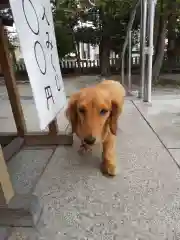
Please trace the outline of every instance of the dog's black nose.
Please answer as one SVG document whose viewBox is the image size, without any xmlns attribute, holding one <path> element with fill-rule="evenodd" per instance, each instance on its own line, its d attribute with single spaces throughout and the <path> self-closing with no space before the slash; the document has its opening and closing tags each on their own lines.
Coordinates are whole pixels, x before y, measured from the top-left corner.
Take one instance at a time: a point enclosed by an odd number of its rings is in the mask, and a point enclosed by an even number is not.
<svg viewBox="0 0 180 240">
<path fill-rule="evenodd" d="M 95 143 L 96 139 L 96 138 L 92 136 L 87 136 L 89 137 L 84 138 L 84 142 L 89 145 L 93 145 Z"/>
</svg>

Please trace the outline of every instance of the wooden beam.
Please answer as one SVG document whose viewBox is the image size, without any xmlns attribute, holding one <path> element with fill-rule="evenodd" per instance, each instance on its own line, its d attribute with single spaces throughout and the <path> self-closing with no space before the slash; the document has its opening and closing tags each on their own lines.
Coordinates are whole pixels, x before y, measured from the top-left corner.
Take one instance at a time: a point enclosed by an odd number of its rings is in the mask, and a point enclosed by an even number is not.
<svg viewBox="0 0 180 240">
<path fill-rule="evenodd" d="M 56 136 L 58 133 L 59 132 L 58 127 L 57 120 L 56 119 L 52 121 L 49 125 L 49 134 L 52 135 Z"/>
<path fill-rule="evenodd" d="M 35 227 L 39 220 L 43 209 L 37 196 L 30 194 L 16 194 L 11 200 L 7 206 L 0 206 L 0 226 L 23 227 Z"/>
<path fill-rule="evenodd" d="M 52 134 L 40 132 L 35 132 L 27 133 L 24 137 L 24 145 L 28 147 L 29 146 L 35 146 L 36 144 L 39 146 L 58 145 L 72 145 L 73 143 L 73 136 L 68 127 L 67 127 L 65 132 L 62 133 L 60 132 L 56 135 L 55 136 Z M 5 145 L 10 143 L 13 140 L 18 137 L 17 134 L 13 133 L 0 133 L 0 142 L 4 143 Z"/>
<path fill-rule="evenodd" d="M 24 144 L 24 139 L 19 137 L 15 138 L 15 139 L 11 141 L 11 143 L 4 147 L 3 150 L 4 158 L 6 162 L 13 156 L 20 151 L 21 147 L 22 148 Z"/>
<path fill-rule="evenodd" d="M 0 207 L 3 206 L 7 206 L 6 201 L 3 190 L 1 184 L 0 185 Z"/>
<path fill-rule="evenodd" d="M 22 108 L 20 100 L 20 98 L 16 84 L 15 76 L 13 71 L 12 62 L 9 55 L 8 46 L 8 41 L 6 35 L 5 37 L 4 28 L 1 20 L 0 23 L 0 63 L 4 76 L 8 94 L 13 114 L 18 134 L 18 135 L 22 137 L 26 132 L 26 126 Z"/>
<path fill-rule="evenodd" d="M 0 132 L 0 145 L 5 146 L 3 145 L 8 145 L 11 141 L 17 137 L 17 133 L 11 132 L 13 133 L 9 132 L 11 133 L 4 133 Z"/>
<path fill-rule="evenodd" d="M 64 133 L 63 134 L 59 133 L 60 134 L 56 135 L 41 133 L 41 135 L 38 131 L 37 133 L 26 134 L 24 138 L 25 140 L 25 145 L 29 146 L 38 145 L 42 146 L 43 145 L 72 145 L 73 143 L 73 138 L 72 134 L 68 134 Z"/>
<path fill-rule="evenodd" d="M 4 196 L 6 204 L 8 204 L 14 195 L 15 194 L 13 188 L 8 171 L 4 158 L 2 149 L 0 146 L 0 183 L 2 191 L 0 192 L 1 196 L 0 198 L 2 199 L 2 193 Z"/>
<path fill-rule="evenodd" d="M 0 208 L 1 213 L 0 218 L 0 225 L 5 227 L 9 226 L 14 227 L 34 227 L 33 219 L 32 215 L 28 210 L 20 209 L 9 209 L 8 207 L 4 208 L 6 207 L 1 208 L 3 207 Z"/>
</svg>

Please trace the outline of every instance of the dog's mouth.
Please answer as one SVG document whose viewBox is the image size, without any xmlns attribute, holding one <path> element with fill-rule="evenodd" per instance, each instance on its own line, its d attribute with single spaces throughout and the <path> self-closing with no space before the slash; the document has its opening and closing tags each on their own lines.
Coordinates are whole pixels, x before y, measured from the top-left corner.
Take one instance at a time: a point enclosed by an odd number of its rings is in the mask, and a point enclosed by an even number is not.
<svg viewBox="0 0 180 240">
<path fill-rule="evenodd" d="M 86 145 L 90 147 L 96 144 L 94 143 L 83 143 Z"/>
<path fill-rule="evenodd" d="M 96 142 L 96 138 L 90 135 L 90 136 L 87 137 L 83 139 L 83 143 L 90 146 L 94 145 Z"/>
</svg>

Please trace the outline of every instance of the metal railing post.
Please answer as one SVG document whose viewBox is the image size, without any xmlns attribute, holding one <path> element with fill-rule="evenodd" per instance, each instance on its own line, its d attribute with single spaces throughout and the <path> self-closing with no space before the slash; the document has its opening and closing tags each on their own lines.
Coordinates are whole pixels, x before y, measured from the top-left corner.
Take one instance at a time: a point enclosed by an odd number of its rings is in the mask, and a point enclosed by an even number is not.
<svg viewBox="0 0 180 240">
<path fill-rule="evenodd" d="M 149 38 L 148 55 L 148 62 L 147 79 L 147 94 L 148 95 L 144 96 L 144 101 L 147 102 L 151 103 L 152 85 L 152 70 L 153 52 L 153 44 L 154 26 L 154 18 L 155 12 L 156 0 L 149 0 L 148 5 L 149 3 L 149 10 L 148 8 L 149 14 Z"/>
<path fill-rule="evenodd" d="M 147 0 L 141 0 L 141 16 L 140 33 L 140 65 L 141 69 L 140 78 L 140 87 L 138 96 L 139 98 L 143 98 L 144 97 L 145 79 L 145 71 L 146 55 L 145 51 L 146 45 L 146 37 L 147 15 Z"/>
<path fill-rule="evenodd" d="M 131 62 L 132 58 L 131 60 L 132 50 L 132 32 L 130 29 L 129 33 L 128 42 L 129 49 L 128 47 L 128 89 L 132 90 L 131 89 L 132 87 L 131 74 Z"/>
</svg>

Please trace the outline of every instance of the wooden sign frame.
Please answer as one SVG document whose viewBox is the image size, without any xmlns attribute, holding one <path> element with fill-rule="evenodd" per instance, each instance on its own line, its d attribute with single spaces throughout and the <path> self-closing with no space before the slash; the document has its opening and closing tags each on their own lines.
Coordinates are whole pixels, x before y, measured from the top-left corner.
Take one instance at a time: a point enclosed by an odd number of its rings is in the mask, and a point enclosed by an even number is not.
<svg viewBox="0 0 180 240">
<path fill-rule="evenodd" d="M 2 23 L 0 23 L 0 62 L 4 77 L 10 102 L 13 115 L 17 130 L 17 134 L 13 133 L 3 134 L 5 133 L 0 133 L 0 144 L 5 145 L 9 143 L 10 144 L 5 147 L 5 151 L 9 153 L 8 159 L 12 155 L 13 155 L 16 148 L 19 149 L 22 144 L 33 146 L 34 145 L 72 145 L 73 141 L 72 134 L 67 132 L 60 133 L 57 125 L 57 120 L 55 120 L 49 124 L 49 133 L 36 132 L 32 132 L 28 133 L 27 130 L 25 121 L 18 91 L 16 83 L 15 75 L 13 69 L 11 59 L 9 55 L 8 46 L 8 41 L 6 36 L 4 33 L 4 27 Z M 23 141 L 16 141 L 20 137 Z"/>
<path fill-rule="evenodd" d="M 73 141 L 72 133 L 64 131 L 64 132 L 60 134 L 56 120 L 49 124 L 49 133 L 35 132 L 27 132 L 27 130 L 20 99 L 20 97 L 16 83 L 15 74 L 13 70 L 13 67 L 8 48 L 8 40 L 4 30 L 4 25 L 2 19 L 0 19 L 0 63 L 3 74 L 13 115 L 17 130 L 17 133 L 0 133 L 0 225 L 17 226 L 32 226 L 34 222 L 32 211 L 31 203 L 32 196 L 17 196 L 13 188 L 13 187 L 6 163 L 7 161 L 25 145 L 30 146 L 34 146 L 41 145 L 39 146 L 58 145 L 72 145 Z M 4 4 L 9 2 L 7 0 L 3 0 L 3 7 L 0 3 L 0 9 L 1 9 L 6 5 Z M 37 201 L 36 196 L 33 196 L 33 201 Z M 36 220 L 37 218 L 37 211 L 40 213 L 42 211 L 37 210 L 36 213 Z M 37 209 L 37 203 L 36 204 L 36 209 Z"/>
</svg>

